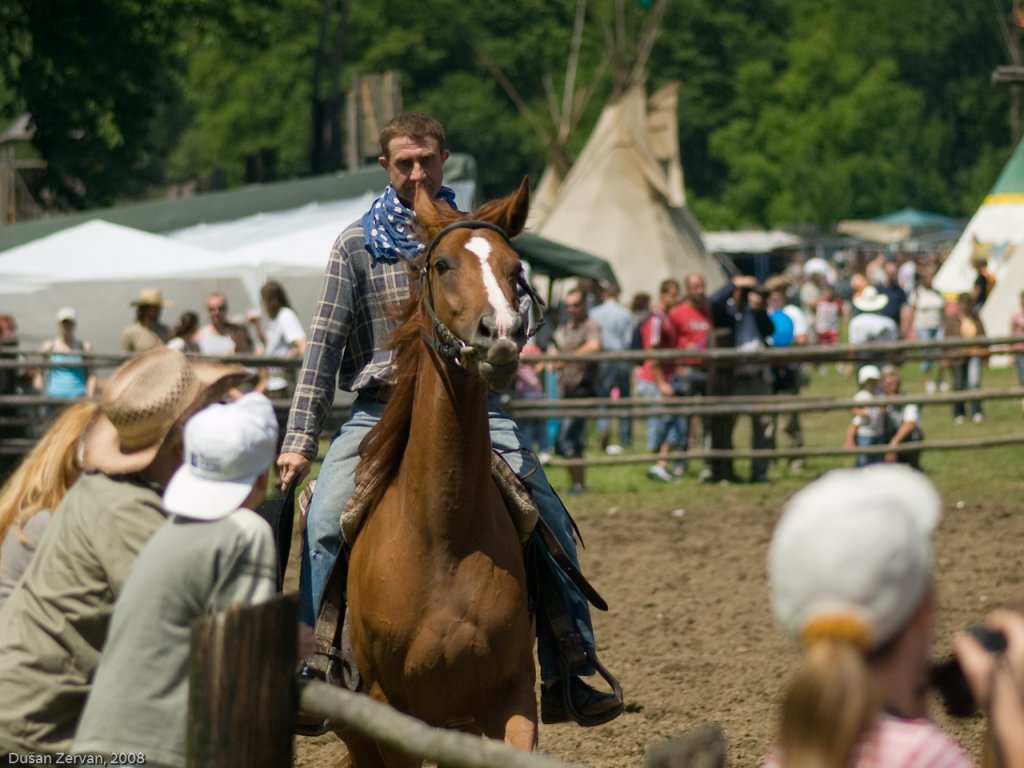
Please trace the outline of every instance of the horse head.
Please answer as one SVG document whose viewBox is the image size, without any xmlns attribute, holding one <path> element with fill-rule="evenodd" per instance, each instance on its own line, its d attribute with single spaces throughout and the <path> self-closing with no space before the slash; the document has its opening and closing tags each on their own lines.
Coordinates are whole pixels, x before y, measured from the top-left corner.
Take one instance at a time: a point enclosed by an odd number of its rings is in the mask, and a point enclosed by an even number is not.
<svg viewBox="0 0 1024 768">
<path fill-rule="evenodd" d="M 429 244 L 421 272 L 423 283 L 420 301 L 433 323 L 433 346 L 445 357 L 471 372 L 475 371 L 492 389 L 499 390 L 510 385 L 517 369 L 520 350 L 526 339 L 526 328 L 520 311 L 519 286 L 523 279 L 521 260 L 509 241 L 522 230 L 528 213 L 529 197 L 528 179 L 524 178 L 516 193 L 485 204 L 468 216 L 435 203 L 422 187 L 417 190 L 414 208 L 422 236 Z"/>
</svg>

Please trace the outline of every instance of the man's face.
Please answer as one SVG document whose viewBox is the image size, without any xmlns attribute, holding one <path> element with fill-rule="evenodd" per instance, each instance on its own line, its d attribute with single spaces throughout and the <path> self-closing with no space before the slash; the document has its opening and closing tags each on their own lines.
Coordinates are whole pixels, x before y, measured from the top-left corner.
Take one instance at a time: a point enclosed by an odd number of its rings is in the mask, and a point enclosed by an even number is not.
<svg viewBox="0 0 1024 768">
<path fill-rule="evenodd" d="M 888 374 L 883 377 L 882 387 L 885 395 L 894 395 L 899 394 L 900 386 L 900 380 L 899 376 L 892 374 Z"/>
<path fill-rule="evenodd" d="M 668 309 L 676 305 L 679 300 L 679 288 L 675 285 L 671 285 L 661 292 L 661 303 L 663 309 Z"/>
<path fill-rule="evenodd" d="M 702 307 L 705 302 L 705 281 L 702 277 L 692 276 L 687 281 L 687 286 L 688 300 L 693 306 Z"/>
<path fill-rule="evenodd" d="M 227 311 L 227 302 L 224 297 L 216 296 L 210 296 L 207 302 L 207 310 L 212 324 L 216 327 L 221 327 L 226 323 Z"/>
<path fill-rule="evenodd" d="M 423 184 L 432 199 L 439 191 L 443 181 L 443 166 L 448 157 L 448 151 L 440 152 L 435 140 L 429 138 L 415 139 L 404 137 L 397 137 L 388 142 L 389 157 L 378 157 L 379 164 L 388 172 L 391 184 L 404 204 L 411 207 L 415 198 L 416 184 Z"/>
<path fill-rule="evenodd" d="M 585 299 L 582 293 L 575 292 L 570 294 L 566 298 L 566 308 L 569 319 L 573 322 L 580 322 L 587 316 Z"/>
</svg>

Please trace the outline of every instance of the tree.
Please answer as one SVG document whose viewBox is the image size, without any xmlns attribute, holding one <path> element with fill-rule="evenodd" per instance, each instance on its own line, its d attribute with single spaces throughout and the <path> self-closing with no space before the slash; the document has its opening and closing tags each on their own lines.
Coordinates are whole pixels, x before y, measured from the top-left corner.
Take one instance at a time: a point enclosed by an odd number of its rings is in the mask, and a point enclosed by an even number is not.
<svg viewBox="0 0 1024 768">
<path fill-rule="evenodd" d="M 160 177 L 162 161 L 168 147 L 156 143 L 157 139 L 173 140 L 156 129 L 155 120 L 170 109 L 178 97 L 174 76 L 182 63 L 181 30 L 191 23 L 200 28 L 215 25 L 237 28 L 239 3 L 210 0 L 91 0 L 87 4 L 76 0 L 5 0 L 0 11 L 0 47 L 6 54 L 0 61 L 5 82 L 32 117 L 35 128 L 33 144 L 48 164 L 39 181 L 39 193 L 56 206 L 74 207 L 97 205 L 140 193 Z"/>
</svg>

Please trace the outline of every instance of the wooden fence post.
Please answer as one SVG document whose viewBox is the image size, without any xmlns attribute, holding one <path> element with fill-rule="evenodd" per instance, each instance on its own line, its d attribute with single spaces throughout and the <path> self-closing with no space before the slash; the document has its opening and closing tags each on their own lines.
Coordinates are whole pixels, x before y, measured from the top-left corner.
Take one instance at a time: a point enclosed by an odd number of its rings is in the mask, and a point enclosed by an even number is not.
<svg viewBox="0 0 1024 768">
<path fill-rule="evenodd" d="M 192 654 L 189 673 L 188 768 L 277 768 L 292 764 L 294 707 L 296 699 L 294 672 L 297 652 L 298 601 L 295 595 L 284 595 L 254 606 L 237 606 L 221 613 L 197 619 L 192 626 Z"/>
</svg>

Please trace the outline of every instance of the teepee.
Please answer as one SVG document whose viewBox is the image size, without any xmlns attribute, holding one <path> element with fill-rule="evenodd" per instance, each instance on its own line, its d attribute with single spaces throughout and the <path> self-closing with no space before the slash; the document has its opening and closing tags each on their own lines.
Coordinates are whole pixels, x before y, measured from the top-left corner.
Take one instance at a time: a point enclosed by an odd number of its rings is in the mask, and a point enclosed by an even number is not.
<svg viewBox="0 0 1024 768">
<path fill-rule="evenodd" d="M 1019 295 L 1024 286 L 1024 141 L 1021 141 L 990 191 L 970 221 L 935 277 L 934 284 L 937 289 L 949 295 L 970 291 L 976 274 L 971 262 L 975 255 L 984 256 L 996 279 L 996 285 L 982 310 L 981 317 L 990 335 L 1004 335 L 1008 329 L 1009 319 L 1020 303 Z"/>
<path fill-rule="evenodd" d="M 724 271 L 704 247 L 700 225 L 686 204 L 677 130 L 677 83 L 666 85 L 646 99 L 643 82 L 637 82 L 607 104 L 578 158 L 553 196 L 544 201 L 544 218 L 534 221 L 534 231 L 557 242 L 599 255 L 611 263 L 625 298 L 640 292 L 656 295 L 660 281 L 670 277 L 682 281 L 691 271 L 703 274 L 711 291 L 725 280 Z"/>
</svg>

